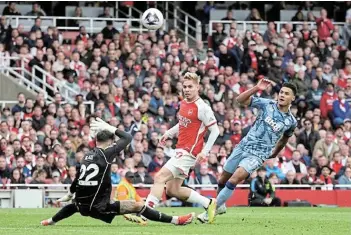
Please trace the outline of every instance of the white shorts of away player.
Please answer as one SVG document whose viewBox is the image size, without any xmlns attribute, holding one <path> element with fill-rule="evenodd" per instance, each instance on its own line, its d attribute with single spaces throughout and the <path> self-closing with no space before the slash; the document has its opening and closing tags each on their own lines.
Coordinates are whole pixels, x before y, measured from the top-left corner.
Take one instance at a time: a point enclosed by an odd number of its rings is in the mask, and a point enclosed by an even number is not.
<svg viewBox="0 0 351 235">
<path fill-rule="evenodd" d="M 188 151 L 181 149 L 175 149 L 176 154 L 172 158 L 168 160 L 164 167 L 171 171 L 174 177 L 175 178 L 184 179 L 188 177 L 189 170 L 193 167 L 195 166 L 196 160 Z"/>
</svg>

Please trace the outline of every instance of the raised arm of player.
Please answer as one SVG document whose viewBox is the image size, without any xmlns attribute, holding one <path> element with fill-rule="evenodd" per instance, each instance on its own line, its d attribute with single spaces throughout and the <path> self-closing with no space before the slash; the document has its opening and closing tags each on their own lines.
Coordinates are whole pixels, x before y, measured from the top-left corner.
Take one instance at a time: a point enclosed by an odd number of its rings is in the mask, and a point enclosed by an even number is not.
<svg viewBox="0 0 351 235">
<path fill-rule="evenodd" d="M 236 101 L 240 104 L 244 105 L 248 105 L 251 103 L 251 99 L 254 94 L 261 90 L 265 90 L 266 88 L 272 84 L 270 80 L 266 79 L 261 79 L 257 84 L 257 85 L 250 89 L 242 93 L 238 96 L 236 97 Z"/>
<path fill-rule="evenodd" d="M 114 144 L 104 150 L 104 153 L 107 160 L 110 164 L 113 161 L 117 154 L 118 154 L 129 145 L 132 140 L 132 136 L 129 133 L 119 130 L 115 127 L 110 125 L 101 119 L 97 117 L 95 121 L 94 119 L 90 125 L 91 130 L 97 132 L 102 130 L 106 130 L 114 134 L 119 137 L 119 140 Z"/>
<path fill-rule="evenodd" d="M 116 128 L 115 132 L 115 135 L 119 137 L 119 139 L 115 144 L 110 147 L 106 148 L 104 152 L 107 159 L 110 163 L 113 161 L 117 154 L 118 154 L 123 150 L 130 144 L 132 140 L 132 136 L 129 133 L 119 130 Z"/>
</svg>

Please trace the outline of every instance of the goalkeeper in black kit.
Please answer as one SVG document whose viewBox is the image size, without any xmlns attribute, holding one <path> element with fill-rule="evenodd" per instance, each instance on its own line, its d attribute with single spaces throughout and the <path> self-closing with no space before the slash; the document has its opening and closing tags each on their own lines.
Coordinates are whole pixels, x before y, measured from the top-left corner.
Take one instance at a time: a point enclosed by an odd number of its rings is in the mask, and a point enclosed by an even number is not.
<svg viewBox="0 0 351 235">
<path fill-rule="evenodd" d="M 98 118 L 93 120 L 90 126 L 91 131 L 96 133 L 96 147 L 85 155 L 81 161 L 80 168 L 74 181 L 72 182 L 69 193 L 59 200 L 61 202 L 71 200 L 75 193 L 75 202 L 64 207 L 55 215 L 51 218 L 43 221 L 40 223 L 45 226 L 54 224 L 64 219 L 69 217 L 78 212 L 83 216 L 88 216 L 103 221 L 107 223 L 111 223 L 115 216 L 133 213 L 137 213 L 150 220 L 166 223 L 171 223 L 177 225 L 185 225 L 191 223 L 195 217 L 195 213 L 191 213 L 183 216 L 170 216 L 157 211 L 144 205 L 144 202 L 137 202 L 133 200 L 117 201 L 110 201 L 112 186 L 110 176 L 110 172 L 111 164 L 116 156 L 131 142 L 132 136 L 128 133 L 121 131 Z M 115 136 L 119 137 L 119 140 L 114 144 Z"/>
</svg>

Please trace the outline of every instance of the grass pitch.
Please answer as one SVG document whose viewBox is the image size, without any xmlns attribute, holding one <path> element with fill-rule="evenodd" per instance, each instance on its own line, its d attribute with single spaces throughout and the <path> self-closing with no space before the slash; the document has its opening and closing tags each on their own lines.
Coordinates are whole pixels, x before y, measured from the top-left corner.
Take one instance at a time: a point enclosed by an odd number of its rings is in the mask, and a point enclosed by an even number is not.
<svg viewBox="0 0 351 235">
<path fill-rule="evenodd" d="M 214 224 L 203 224 L 195 223 L 185 226 L 177 226 L 153 222 L 149 222 L 147 226 L 140 226 L 124 220 L 124 218 L 119 216 L 115 218 L 111 225 L 89 218 L 81 216 L 77 214 L 53 226 L 45 227 L 40 226 L 40 221 L 52 217 L 59 209 L 0 209 L 0 235 L 66 235 L 70 234 L 79 235 L 103 235 L 107 234 L 130 235 L 196 235 L 232 235 L 236 234 L 245 235 L 253 234 L 268 235 L 318 235 L 322 234 L 337 235 L 347 235 L 351 234 L 351 208 L 241 208 L 229 208 L 226 214 L 217 217 Z M 193 211 L 199 213 L 203 210 L 196 208 L 160 208 L 160 211 L 170 214 L 177 215 L 184 214 Z"/>
</svg>

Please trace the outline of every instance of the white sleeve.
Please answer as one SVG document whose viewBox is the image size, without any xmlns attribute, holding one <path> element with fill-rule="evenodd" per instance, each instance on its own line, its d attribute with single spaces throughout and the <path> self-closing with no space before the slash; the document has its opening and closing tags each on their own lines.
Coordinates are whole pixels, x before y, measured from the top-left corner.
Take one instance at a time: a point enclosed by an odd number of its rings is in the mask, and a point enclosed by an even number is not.
<svg viewBox="0 0 351 235">
<path fill-rule="evenodd" d="M 216 123 L 215 124 L 210 126 L 209 128 L 210 134 L 206 143 L 202 151 L 205 155 L 209 155 L 208 154 L 211 150 L 216 140 L 219 135 L 219 129 Z"/>
<path fill-rule="evenodd" d="M 204 104 L 204 105 L 201 109 L 199 116 L 199 119 L 203 122 L 206 127 L 210 132 L 210 134 L 204 148 L 203 148 L 202 152 L 206 155 L 210 152 L 219 134 L 219 129 L 217 125 L 217 121 L 211 107 L 206 104 Z"/>
<path fill-rule="evenodd" d="M 213 112 L 211 108 L 211 107 L 206 104 L 205 103 L 202 107 L 198 107 L 200 108 L 199 117 L 198 117 L 204 124 L 208 129 L 211 125 L 213 125 L 217 123 L 217 121 Z"/>
<path fill-rule="evenodd" d="M 179 130 L 179 124 L 176 125 L 167 131 L 166 134 L 168 137 L 173 138 L 176 136 L 178 136 Z"/>
</svg>

